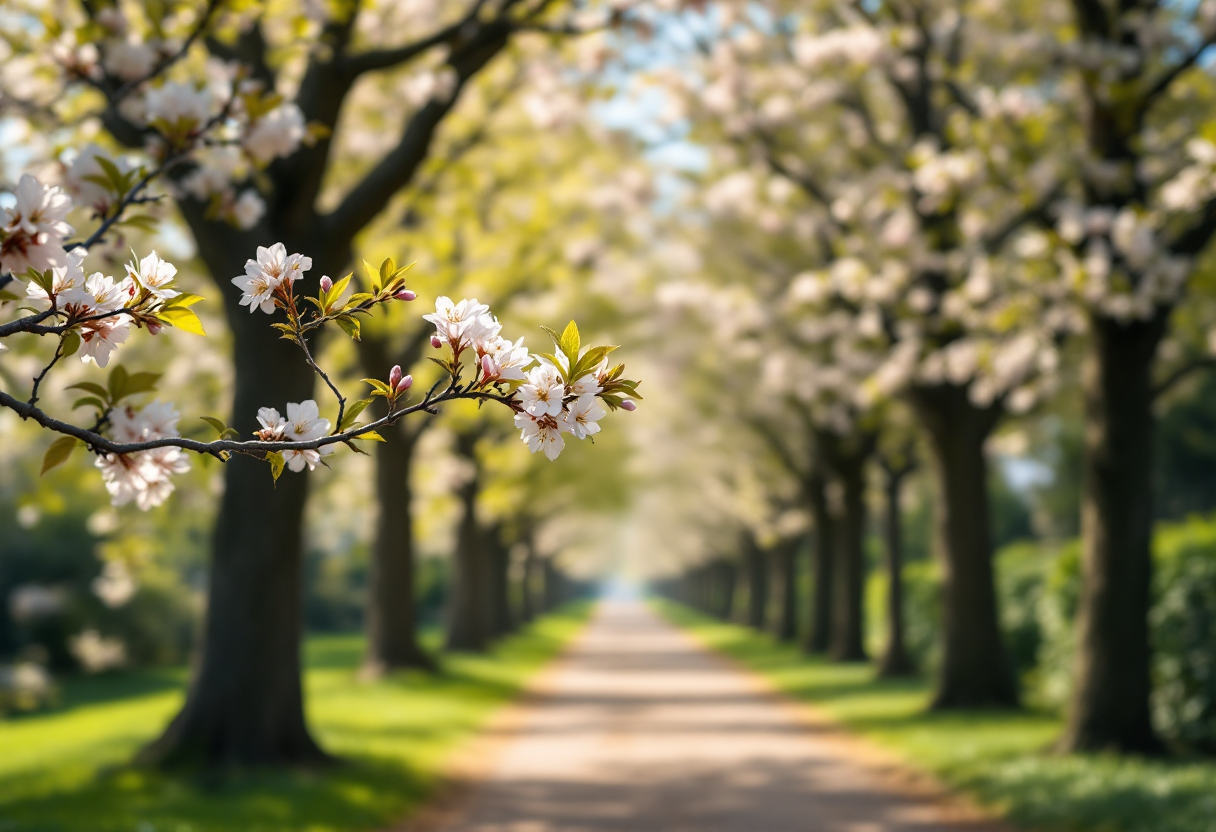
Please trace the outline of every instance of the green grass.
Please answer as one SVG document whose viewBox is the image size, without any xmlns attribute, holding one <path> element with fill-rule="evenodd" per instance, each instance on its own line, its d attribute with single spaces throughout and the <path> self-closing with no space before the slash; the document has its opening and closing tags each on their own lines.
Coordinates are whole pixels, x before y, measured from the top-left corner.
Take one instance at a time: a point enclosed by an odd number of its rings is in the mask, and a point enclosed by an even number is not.
<svg viewBox="0 0 1216 832">
<path fill-rule="evenodd" d="M 446 656 L 440 676 L 409 672 L 366 684 L 353 678 L 364 650 L 361 636 L 310 637 L 306 644 L 306 703 L 310 724 L 323 747 L 342 758 L 343 764 L 323 771 L 247 772 L 218 781 L 203 781 L 130 767 L 126 764 L 141 745 L 154 738 L 182 703 L 185 671 L 141 671 L 65 681 L 60 702 L 54 711 L 0 721 L 0 832 L 323 832 L 382 828 L 400 819 L 428 795 L 452 752 L 469 738 L 580 630 L 591 607 L 579 604 L 538 622 L 527 631 L 504 642 L 490 656 Z"/>
<path fill-rule="evenodd" d="M 878 681 L 869 665 L 836 665 L 806 656 L 794 647 L 776 645 L 770 638 L 740 626 L 721 623 L 674 604 L 660 603 L 662 613 L 706 644 L 764 675 L 780 689 L 815 706 L 845 726 L 897 752 L 913 766 L 926 770 L 1022 827 L 1045 832 L 1216 832 L 1216 761 L 1162 761 L 1099 756 L 1059 756 L 1048 750 L 1062 728 L 1058 717 L 1049 713 L 978 712 L 935 714 L 925 711 L 930 689 L 926 681 Z"/>
</svg>

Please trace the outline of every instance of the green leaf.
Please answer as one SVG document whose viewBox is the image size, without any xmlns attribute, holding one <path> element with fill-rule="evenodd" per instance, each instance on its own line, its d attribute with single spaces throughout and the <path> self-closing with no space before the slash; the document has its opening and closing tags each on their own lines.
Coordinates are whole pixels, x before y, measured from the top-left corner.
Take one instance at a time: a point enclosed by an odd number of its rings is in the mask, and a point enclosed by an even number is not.
<svg viewBox="0 0 1216 832">
<path fill-rule="evenodd" d="M 364 259 L 363 264 L 369 278 L 371 289 L 373 293 L 378 293 L 381 287 L 380 278 L 380 272 Z"/>
<path fill-rule="evenodd" d="M 64 462 L 69 458 L 79 441 L 74 437 L 67 436 L 59 439 L 52 443 L 44 456 L 40 476 Z"/>
<path fill-rule="evenodd" d="M 176 307 L 190 307 L 206 299 L 196 294 L 182 293 L 170 299 L 163 304 L 162 309 L 166 309 Z"/>
<path fill-rule="evenodd" d="M 281 452 L 267 452 L 266 459 L 270 463 L 273 480 L 276 482 L 281 475 L 285 467 L 285 460 Z"/>
<path fill-rule="evenodd" d="M 371 398 L 358 400 L 349 404 L 346 409 L 342 421 L 339 425 L 339 433 L 345 432 L 354 422 L 357 417 L 361 414 L 372 401 Z"/>
<path fill-rule="evenodd" d="M 112 161 L 101 155 L 94 156 L 94 161 L 101 167 L 110 183 L 110 189 L 120 197 L 126 193 L 128 179 Z"/>
<path fill-rule="evenodd" d="M 199 418 L 204 421 L 216 430 L 217 435 L 221 435 L 228 429 L 225 422 L 215 417 L 204 416 Z"/>
<path fill-rule="evenodd" d="M 354 438 L 359 440 L 364 439 L 380 442 L 384 442 L 386 441 L 377 431 L 367 431 Z"/>
<path fill-rule="evenodd" d="M 156 316 L 162 321 L 184 331 L 201 336 L 207 336 L 200 319 L 196 314 L 188 308 L 178 306 L 161 309 Z"/>
<path fill-rule="evenodd" d="M 70 385 L 66 389 L 70 390 L 77 389 L 85 391 L 93 394 L 105 401 L 109 401 L 109 392 L 106 388 L 99 384 L 92 382 L 85 381 Z"/>
<path fill-rule="evenodd" d="M 362 381 L 370 385 L 375 391 L 374 395 L 389 396 L 392 390 L 387 383 L 377 379 L 364 378 Z"/>
<path fill-rule="evenodd" d="M 577 364 L 571 372 L 571 378 L 576 380 L 593 371 L 596 366 L 612 351 L 618 348 L 617 346 L 600 346 L 589 349 L 579 360 Z"/>
<path fill-rule="evenodd" d="M 10 292 L 6 290 L 0 290 L 0 302 L 11 301 L 15 301 L 20 300 L 19 296 Z"/>
<path fill-rule="evenodd" d="M 348 315 L 344 315 L 335 319 L 338 326 L 349 336 L 356 341 L 360 341 L 360 324 L 358 320 Z"/>
<path fill-rule="evenodd" d="M 128 374 L 125 368 L 120 365 L 116 365 L 110 373 L 108 379 L 109 397 L 110 401 L 117 402 L 126 395 L 125 391 L 128 378 Z"/>
<path fill-rule="evenodd" d="M 78 332 L 74 330 L 69 330 L 63 334 L 61 341 L 61 352 L 64 357 L 69 357 L 76 353 L 81 345 L 81 338 Z"/>
<path fill-rule="evenodd" d="M 93 407 L 103 413 L 107 408 L 106 404 L 101 400 L 95 397 L 82 397 L 72 404 L 72 409 L 76 409 L 80 407 Z"/>
<path fill-rule="evenodd" d="M 572 368 L 576 365 L 581 344 L 580 335 L 576 324 L 572 319 L 569 323 L 561 335 L 559 347 L 569 360 L 569 366 Z"/>
<path fill-rule="evenodd" d="M 131 396 L 155 390 L 156 385 L 161 377 L 160 373 L 139 372 L 130 375 L 125 386 L 124 393 L 125 396 Z"/>
<path fill-rule="evenodd" d="M 548 353 L 537 353 L 538 356 L 547 360 L 556 367 L 563 381 L 569 383 L 571 380 L 567 370 L 563 369 L 562 363 L 556 355 Z"/>
<path fill-rule="evenodd" d="M 546 326 L 541 326 L 541 329 L 547 333 L 553 341 L 555 348 L 561 350 L 561 336 L 554 330 Z"/>
<path fill-rule="evenodd" d="M 327 308 L 344 293 L 354 274 L 352 273 L 333 283 L 332 289 L 326 295 L 326 299 L 325 303 Z"/>
</svg>

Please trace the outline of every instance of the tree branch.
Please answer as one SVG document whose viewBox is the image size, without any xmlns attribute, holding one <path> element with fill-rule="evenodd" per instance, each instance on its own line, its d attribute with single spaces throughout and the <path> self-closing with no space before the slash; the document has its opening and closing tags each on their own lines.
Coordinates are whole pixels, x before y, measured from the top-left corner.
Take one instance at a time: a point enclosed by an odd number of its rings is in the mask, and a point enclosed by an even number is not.
<svg viewBox="0 0 1216 832">
<path fill-rule="evenodd" d="M 1200 370 L 1216 366 L 1216 356 L 1206 356 L 1191 361 L 1174 370 L 1152 389 L 1152 398 L 1155 400 L 1173 388 L 1187 377 Z"/>
<path fill-rule="evenodd" d="M 356 234 L 373 220 L 399 191 L 409 184 L 426 158 L 439 125 L 454 106 L 464 85 L 505 47 L 511 32 L 511 24 L 506 21 L 496 21 L 480 28 L 474 38 L 464 43 L 450 57 L 447 65 L 457 72 L 457 80 L 450 99 L 442 101 L 433 98 L 420 108 L 409 121 L 400 141 L 347 195 L 336 209 L 320 219 L 321 231 L 336 247 L 347 248 Z"/>
</svg>

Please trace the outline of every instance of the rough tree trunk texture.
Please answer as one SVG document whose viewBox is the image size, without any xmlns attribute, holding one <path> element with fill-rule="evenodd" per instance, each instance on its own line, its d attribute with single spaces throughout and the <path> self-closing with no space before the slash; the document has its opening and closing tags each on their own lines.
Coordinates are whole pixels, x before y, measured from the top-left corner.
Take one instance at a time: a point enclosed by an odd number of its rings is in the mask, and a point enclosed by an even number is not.
<svg viewBox="0 0 1216 832">
<path fill-rule="evenodd" d="M 998 407 L 979 408 L 970 402 L 966 388 L 949 385 L 915 388 L 909 395 L 919 419 L 929 435 L 938 487 L 937 522 L 943 565 L 943 653 L 938 685 L 932 708 L 1018 707 L 1019 698 L 1015 675 L 1002 638 L 995 584 L 988 495 L 988 475 L 984 444 L 1001 415 Z"/>
<path fill-rule="evenodd" d="M 834 530 L 835 556 L 833 595 L 833 614 L 829 653 L 830 659 L 840 662 L 863 661 L 867 659 L 864 643 L 864 599 L 866 510 L 865 495 L 865 469 L 870 453 L 869 438 L 828 439 L 830 463 L 840 488 L 840 505 L 836 506 Z"/>
<path fill-rule="evenodd" d="M 418 434 L 399 424 L 379 431 L 386 441 L 375 444 L 376 494 L 379 509 L 371 560 L 366 614 L 367 652 L 364 670 L 372 676 L 403 668 L 435 669 L 434 659 L 424 651 L 417 639 L 414 546 L 411 479 L 412 461 Z"/>
<path fill-rule="evenodd" d="M 478 521 L 476 512 L 481 473 L 475 458 L 476 433 L 457 435 L 456 453 L 471 463 L 469 477 L 457 490 L 461 513 L 453 556 L 451 589 L 449 598 L 446 646 L 448 650 L 482 652 L 488 649 L 492 638 L 491 597 L 491 571 L 483 528 Z"/>
<path fill-rule="evenodd" d="M 510 552 L 501 540 L 502 530 L 500 526 L 485 528 L 483 532 L 488 562 L 488 576 L 490 580 L 490 615 L 491 635 L 496 638 L 508 635 L 515 630 L 515 617 L 512 610 L 510 575 Z"/>
<path fill-rule="evenodd" d="M 814 654 L 826 653 L 830 643 L 833 616 L 832 605 L 835 557 L 834 530 L 834 521 L 828 507 L 826 492 L 826 479 L 821 470 L 816 470 L 809 479 L 807 485 L 807 495 L 812 518 L 814 539 L 812 550 L 812 602 L 810 612 L 810 621 L 805 648 L 807 652 Z"/>
<path fill-rule="evenodd" d="M 768 572 L 769 560 L 767 556 L 749 536 L 744 545 L 744 555 L 748 589 L 748 602 L 746 614 L 746 625 L 758 630 L 764 630 L 767 624 L 768 614 L 767 604 L 769 597 L 769 577 Z"/>
<path fill-rule="evenodd" d="M 1152 579 L 1151 538 L 1153 522 L 1152 447 L 1154 429 L 1152 372 L 1156 351 L 1166 325 L 1164 314 L 1152 321 L 1120 325 L 1103 318 L 1091 319 L 1092 338 L 1083 373 L 1086 425 L 1082 514 L 1083 580 L 1079 611 L 1075 688 L 1062 748 L 1073 751 L 1159 752 L 1163 749 L 1150 717 L 1151 663 L 1148 617 Z"/>
<path fill-rule="evenodd" d="M 164 766 L 197 765 L 213 768 L 250 765 L 311 764 L 328 760 L 306 728 L 301 685 L 300 637 L 302 630 L 302 526 L 309 476 L 286 471 L 276 485 L 266 462 L 239 455 L 224 465 L 225 486 L 212 545 L 207 603 L 200 657 L 184 706 L 161 737 L 140 752 L 140 761 Z M 244 261 L 265 238 L 204 221 L 186 211 L 197 238 L 199 251 L 220 288 L 234 342 L 235 367 L 233 415 L 229 423 L 246 438 L 257 429 L 256 410 L 269 406 L 284 412 L 286 403 L 303 401 L 312 395 L 314 377 L 295 346 L 281 339 L 263 314 L 253 315 L 238 305 L 240 293 L 226 278 L 243 273 Z"/>
<path fill-rule="evenodd" d="M 887 470 L 884 486 L 885 496 L 884 534 L 888 590 L 887 599 L 887 638 L 884 652 L 879 662 L 878 675 L 884 678 L 897 678 L 914 674 L 915 666 L 906 649 L 904 616 L 903 551 L 901 507 L 902 482 L 906 472 Z"/>
<path fill-rule="evenodd" d="M 779 596 L 779 610 L 775 618 L 774 635 L 779 642 L 795 642 L 798 634 L 797 583 L 797 563 L 800 538 L 793 538 L 780 541 L 773 551 L 775 566 L 774 570 Z"/>
<path fill-rule="evenodd" d="M 373 676 L 403 668 L 436 669 L 435 661 L 419 644 L 417 636 L 415 589 L 415 542 L 412 519 L 412 469 L 415 448 L 429 422 L 421 418 L 407 420 L 380 431 L 386 442 L 375 444 L 375 479 L 378 516 L 372 548 L 365 625 L 368 644 L 363 673 Z M 400 354 L 392 356 L 385 339 L 366 334 L 356 345 L 361 365 L 367 377 L 385 377 L 391 365 L 398 364 L 407 368 L 415 364 L 427 342 L 422 334 L 416 335 Z M 377 399 L 368 412 L 377 419 L 387 412 L 383 399 Z"/>
</svg>

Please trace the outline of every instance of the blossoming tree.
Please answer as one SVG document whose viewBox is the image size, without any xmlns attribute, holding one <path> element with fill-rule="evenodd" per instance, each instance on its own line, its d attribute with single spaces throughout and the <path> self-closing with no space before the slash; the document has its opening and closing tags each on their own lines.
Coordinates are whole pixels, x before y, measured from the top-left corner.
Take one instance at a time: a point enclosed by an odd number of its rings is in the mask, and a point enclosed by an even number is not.
<svg viewBox="0 0 1216 832">
<path fill-rule="evenodd" d="M 985 442 L 1007 407 L 1029 407 L 1051 377 L 1055 338 L 1074 321 L 1062 313 L 1043 313 L 1052 292 L 1045 244 L 1032 238 L 1012 261 L 1002 256 L 1028 227 L 1044 223 L 1061 174 L 1050 151 L 1061 132 L 1058 110 L 1041 106 L 1036 89 L 1019 84 L 1037 60 L 1020 41 L 1020 27 L 1044 11 L 1033 3 L 995 9 L 979 3 L 957 8 L 943 4 L 777 4 L 770 14 L 752 14 L 738 4 L 720 3 L 712 17 L 691 21 L 686 38 L 701 56 L 695 72 L 664 71 L 659 78 L 677 94 L 724 174 L 708 196 L 751 213 L 762 228 L 793 221 L 795 234 L 820 247 L 828 262 L 794 281 L 784 302 L 805 307 L 809 324 L 846 315 L 851 322 L 838 331 L 880 360 L 869 384 L 873 396 L 902 395 L 910 402 L 931 442 L 939 485 L 939 528 L 945 564 L 943 660 L 935 706 L 1014 705 L 1018 691 L 1000 636 L 988 523 Z"/>
<path fill-rule="evenodd" d="M 268 456 L 275 470 L 313 468 L 333 446 L 436 404 L 429 398 L 352 429 L 363 406 L 346 400 L 312 357 L 317 331 L 331 323 L 357 338 L 361 318 L 386 302 L 412 298 L 396 265 L 373 270 L 357 301 L 341 299 L 350 281 L 325 278 L 308 306 L 294 288 L 313 260 L 287 250 L 311 250 L 319 272 L 342 274 L 356 235 L 413 179 L 440 124 L 456 104 L 462 89 L 521 32 L 547 29 L 562 10 L 550 3 L 480 2 L 397 21 L 410 11 L 402 6 L 307 8 L 277 17 L 259 4 L 233 6 L 214 0 L 202 6 L 133 10 L 62 3 L 48 13 L 20 8 L 5 48 L 18 53 L 9 65 L 27 70 L 3 99 L 33 123 L 54 128 L 83 114 L 88 125 L 101 125 L 115 142 L 143 152 L 140 164 L 92 146 L 75 155 L 67 182 L 98 217 L 97 230 L 69 253 L 68 195 L 30 178 L 20 184 L 2 232 L 3 270 L 43 293 L 50 308 L 2 326 L 5 338 L 20 333 L 60 337 L 53 364 L 75 352 L 103 366 L 131 328 L 202 330 L 190 308 L 198 295 L 167 295 L 172 270 L 156 256 L 131 264 L 126 281 L 83 275 L 83 252 L 112 241 L 125 223 L 142 222 L 127 210 L 157 198 L 153 182 L 165 183 L 223 297 L 236 357 L 234 428 L 215 420 L 222 438 L 210 443 L 176 436 L 176 421 L 163 406 L 112 417 L 152 383 L 148 375 L 113 369 L 106 384 L 87 388 L 99 417 L 91 429 L 52 418 L 37 409 L 37 382 L 29 400 L 2 393 L 1 404 L 66 435 L 47 462 L 64 457 L 77 440 L 103 455 L 115 497 L 151 505 L 165 495 L 167 478 L 184 464 L 181 449 L 230 458 L 216 533 L 202 662 L 183 711 L 146 756 L 163 761 L 196 758 L 209 762 L 293 762 L 322 757 L 303 723 L 298 657 L 300 532 L 307 480 L 296 476 L 272 484 L 250 454 Z M 343 153 L 343 138 L 361 79 L 409 66 L 415 70 L 416 105 L 402 115 L 399 140 L 366 165 L 360 153 Z M 453 307 L 436 311 L 446 318 L 451 371 L 467 356 L 489 357 L 494 325 Z M 408 393 L 410 377 L 385 370 L 373 393 L 395 405 Z M 338 399 L 337 419 L 330 425 L 308 397 L 318 376 Z M 510 384 L 479 363 L 472 371 L 482 385 Z M 560 434 L 563 409 L 532 433 Z M 568 373 L 583 358 L 569 335 L 565 340 Z M 256 311 L 281 312 L 287 318 L 267 328 Z M 341 187 L 346 170 L 362 175 L 354 187 Z M 464 339 L 464 325 L 479 327 L 475 341 Z M 231 436 L 258 432 L 253 445 Z M 242 263 L 256 246 L 258 259 Z"/>
</svg>

